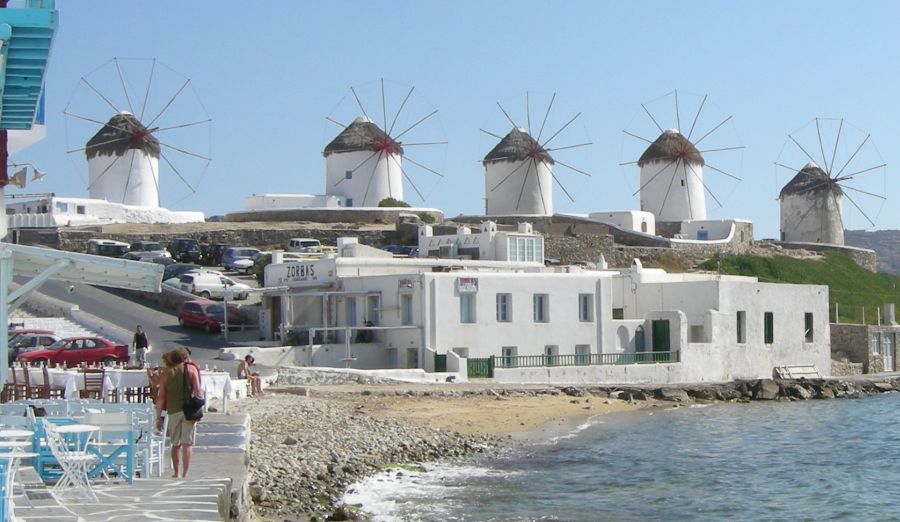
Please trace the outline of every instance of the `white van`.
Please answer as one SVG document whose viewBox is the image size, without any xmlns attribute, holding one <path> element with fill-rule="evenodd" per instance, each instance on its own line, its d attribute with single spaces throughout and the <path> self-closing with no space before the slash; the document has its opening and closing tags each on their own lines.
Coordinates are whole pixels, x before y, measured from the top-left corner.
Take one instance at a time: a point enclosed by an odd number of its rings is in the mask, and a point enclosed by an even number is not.
<svg viewBox="0 0 900 522">
<path fill-rule="evenodd" d="M 129 251 L 130 245 L 127 243 L 113 240 L 101 239 L 89 239 L 86 244 L 86 251 L 88 254 L 112 257 L 120 257 Z"/>
<path fill-rule="evenodd" d="M 247 298 L 251 289 L 248 285 L 236 282 L 230 278 L 219 274 L 203 271 L 205 272 L 190 272 L 186 273 L 180 277 L 179 284 L 180 289 L 202 297 L 206 299 L 222 299 L 227 294 L 230 299 L 239 300 L 243 300 Z"/>
<path fill-rule="evenodd" d="M 293 238 L 289 240 L 288 252 L 315 253 L 319 253 L 323 250 L 319 240 L 310 238 Z"/>
</svg>

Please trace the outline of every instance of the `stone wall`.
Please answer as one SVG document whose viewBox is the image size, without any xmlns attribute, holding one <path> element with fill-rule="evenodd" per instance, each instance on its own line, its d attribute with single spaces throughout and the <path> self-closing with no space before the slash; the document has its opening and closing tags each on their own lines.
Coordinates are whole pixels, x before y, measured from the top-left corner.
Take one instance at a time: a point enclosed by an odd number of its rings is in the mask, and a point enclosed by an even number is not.
<svg viewBox="0 0 900 522">
<path fill-rule="evenodd" d="M 899 366 L 900 348 L 897 343 L 900 339 L 900 326 L 893 325 L 831 324 L 831 346 L 832 358 L 835 360 L 861 364 L 863 373 L 878 373 L 886 371 L 895 371 Z M 884 355 L 873 353 L 871 339 L 876 333 L 879 337 L 879 351 L 884 350 L 884 344 L 880 344 L 885 336 L 891 336 L 890 344 L 894 362 L 892 368 L 885 368 L 885 360 Z"/>
<path fill-rule="evenodd" d="M 846 361 L 836 361 L 832 360 L 832 367 L 831 376 L 835 377 L 852 376 L 863 374 L 863 365 L 860 363 L 854 363 Z"/>
<path fill-rule="evenodd" d="M 787 249 L 803 249 L 818 252 L 839 252 L 847 255 L 857 264 L 861 267 L 872 272 L 877 272 L 877 256 L 875 251 L 856 247 L 815 243 L 799 242 L 786 242 L 778 241 L 773 243 Z"/>
<path fill-rule="evenodd" d="M 307 237 L 320 240 L 324 245 L 335 245 L 338 237 L 359 237 L 361 243 L 376 246 L 397 243 L 398 235 L 394 230 L 359 230 L 352 226 L 345 225 L 328 228 L 299 226 L 291 229 L 267 229 L 263 228 L 249 229 L 217 230 L 198 232 L 147 233 L 140 232 L 126 233 L 121 232 L 109 233 L 94 227 L 86 228 L 62 228 L 40 234 L 37 241 L 22 240 L 22 244 L 39 244 L 66 251 L 83 252 L 88 239 L 112 239 L 129 243 L 141 240 L 157 241 L 165 245 L 178 236 L 195 239 L 202 243 L 219 243 L 238 246 L 251 246 L 265 250 L 272 249 L 286 249 L 290 238 Z"/>
<path fill-rule="evenodd" d="M 281 209 L 241 211 L 229 213 L 223 218 L 228 222 L 244 222 L 267 221 L 288 222 L 305 221 L 319 223 L 393 223 L 403 214 L 430 215 L 432 221 L 438 223 L 442 222 L 444 217 L 442 211 L 435 209 L 421 209 L 402 207 L 390 207 L 392 208 L 366 209 L 343 208 L 337 209 Z"/>
</svg>

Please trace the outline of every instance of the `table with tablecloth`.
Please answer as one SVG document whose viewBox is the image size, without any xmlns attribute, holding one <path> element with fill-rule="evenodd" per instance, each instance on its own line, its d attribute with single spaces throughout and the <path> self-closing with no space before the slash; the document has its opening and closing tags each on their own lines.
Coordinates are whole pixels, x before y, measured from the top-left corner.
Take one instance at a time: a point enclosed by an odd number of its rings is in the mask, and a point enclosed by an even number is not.
<svg viewBox="0 0 900 522">
<path fill-rule="evenodd" d="M 145 369 L 129 370 L 109 368 L 105 370 L 104 387 L 106 391 L 118 390 L 122 391 L 127 388 L 136 388 L 148 386 L 149 380 Z M 85 388 L 84 373 L 76 369 L 48 368 L 48 377 L 52 386 L 58 386 L 64 388 L 64 398 L 69 399 L 75 399 L 79 397 L 79 392 Z M 29 374 L 29 381 L 33 386 L 44 384 L 43 369 L 39 367 L 27 367 Z M 16 367 L 18 381 L 23 382 L 22 375 L 23 368 Z M 11 382 L 11 372 L 8 378 Z M 13 368 L 8 369 L 12 372 Z"/>
<path fill-rule="evenodd" d="M 229 398 L 233 398 L 233 388 L 230 375 L 226 372 L 201 371 L 201 388 L 207 401 L 212 398 L 222 399 L 223 403 L 223 411 L 227 413 L 227 402 Z"/>
</svg>

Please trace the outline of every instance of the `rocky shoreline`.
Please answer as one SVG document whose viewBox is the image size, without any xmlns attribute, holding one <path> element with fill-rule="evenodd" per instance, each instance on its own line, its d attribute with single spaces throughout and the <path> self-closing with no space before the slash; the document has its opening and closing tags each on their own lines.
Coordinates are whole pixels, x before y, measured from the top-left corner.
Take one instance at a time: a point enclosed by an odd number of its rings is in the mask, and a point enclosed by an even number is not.
<svg viewBox="0 0 900 522">
<path fill-rule="evenodd" d="M 353 519 L 353 509 L 340 506 L 341 497 L 348 486 L 360 479 L 394 465 L 419 463 L 486 452 L 495 446 L 499 439 L 486 436 L 465 436 L 447 431 L 370 418 L 364 408 L 354 406 L 351 402 L 283 393 L 245 401 L 234 408 L 236 413 L 249 413 L 252 420 L 250 493 L 256 514 L 266 520 L 340 520 Z"/>
<path fill-rule="evenodd" d="M 403 389 L 402 385 L 387 387 L 383 390 L 333 393 L 317 390 L 312 398 L 305 389 L 286 389 L 259 399 L 242 400 L 235 409 L 251 415 L 253 427 L 250 472 L 250 492 L 257 515 L 264 520 L 348 520 L 356 518 L 354 506 L 341 506 L 341 499 L 348 486 L 362 478 L 392 467 L 481 454 L 491 454 L 509 443 L 506 439 L 487 435 L 463 435 L 454 431 L 426 427 L 407 422 L 373 418 L 360 402 L 364 396 L 379 395 L 398 397 L 490 397 L 498 401 L 513 397 L 537 397 L 549 395 L 563 395 L 589 403 L 595 399 L 621 400 L 636 404 L 681 404 L 723 402 L 788 401 L 861 397 L 900 390 L 900 376 L 866 376 L 852 379 L 746 380 L 727 383 L 674 386 L 613 386 L 599 385 L 544 387 L 484 387 L 459 389 L 452 386 L 438 386 L 433 389 Z"/>
</svg>

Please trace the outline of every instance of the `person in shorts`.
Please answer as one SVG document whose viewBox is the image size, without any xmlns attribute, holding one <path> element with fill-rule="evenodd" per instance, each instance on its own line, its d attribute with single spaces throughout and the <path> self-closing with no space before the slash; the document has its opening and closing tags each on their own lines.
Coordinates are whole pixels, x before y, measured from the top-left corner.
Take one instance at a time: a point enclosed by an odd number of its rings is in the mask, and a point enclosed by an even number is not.
<svg viewBox="0 0 900 522">
<path fill-rule="evenodd" d="M 166 359 L 167 367 L 160 380 L 160 387 L 156 407 L 156 418 L 161 420 L 161 413 L 164 408 L 168 416 L 167 436 L 172 447 L 171 453 L 173 472 L 172 478 L 179 478 L 179 467 L 181 470 L 181 477 L 186 478 L 189 470 L 196 431 L 196 422 L 185 419 L 183 411 L 184 400 L 186 396 L 201 396 L 199 373 L 195 367 L 186 363 L 189 355 L 185 349 L 180 347 L 168 352 Z"/>
</svg>

